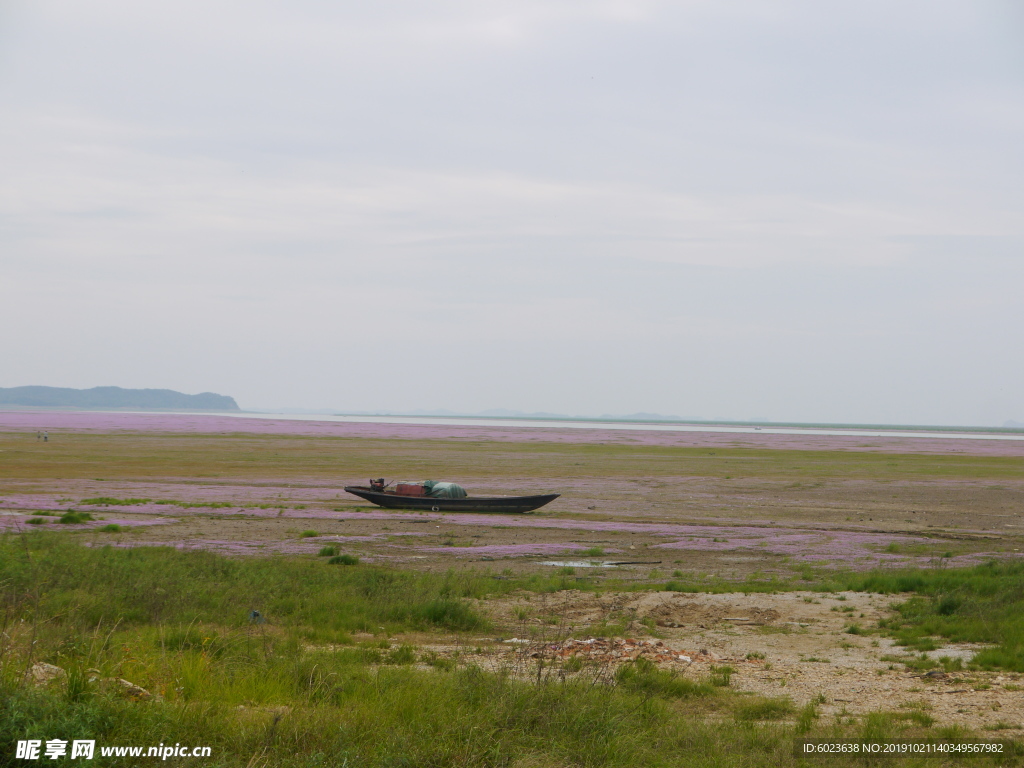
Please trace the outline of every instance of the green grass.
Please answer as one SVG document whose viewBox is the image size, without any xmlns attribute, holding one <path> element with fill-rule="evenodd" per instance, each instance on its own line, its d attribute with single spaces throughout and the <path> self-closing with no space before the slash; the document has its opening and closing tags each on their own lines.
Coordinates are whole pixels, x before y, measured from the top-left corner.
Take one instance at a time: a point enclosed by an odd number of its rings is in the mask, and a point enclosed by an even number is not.
<svg viewBox="0 0 1024 768">
<path fill-rule="evenodd" d="M 683 677 L 673 672 L 659 669 L 650 661 L 641 657 L 620 667 L 616 674 L 616 680 L 620 687 L 633 692 L 670 698 L 706 697 L 715 694 L 715 687 L 707 682 L 699 681 Z"/>
<path fill-rule="evenodd" d="M 921 651 L 939 648 L 936 638 L 951 642 L 993 643 L 996 647 L 980 651 L 972 661 L 972 666 L 984 669 L 1001 669 L 1024 672 L 1024 562 L 994 562 L 963 569 L 913 569 L 837 575 L 837 585 L 822 585 L 822 589 L 830 588 L 890 594 L 913 593 L 911 597 L 898 605 L 896 618 L 880 621 L 880 628 L 903 645 Z"/>
<path fill-rule="evenodd" d="M 214 755 L 203 763 L 219 766 L 271 765 L 294 768 L 328 765 L 365 767 L 522 766 L 664 767 L 681 765 L 770 766 L 791 762 L 789 742 L 782 728 L 762 730 L 756 738 L 743 727 L 703 723 L 700 719 L 679 717 L 665 698 L 619 687 L 609 689 L 578 683 L 536 685 L 466 667 L 420 671 L 401 666 L 370 668 L 354 659 L 291 656 L 270 664 L 255 664 L 254 672 L 229 678 L 222 662 L 203 661 L 202 653 L 179 652 L 180 694 L 160 705 L 134 705 L 91 688 L 78 692 L 72 702 L 62 694 L 7 687 L 0 712 L 1 749 L 13 748 L 10 738 L 43 738 L 67 731 L 88 734 L 102 744 L 155 743 L 172 740 L 211 746 Z M 273 710 L 271 703 L 287 701 L 289 710 Z"/>
<path fill-rule="evenodd" d="M 358 557 L 346 554 L 332 556 L 328 561 L 328 564 L 335 565 L 357 565 L 360 561 Z"/>
<path fill-rule="evenodd" d="M 793 714 L 794 706 L 791 700 L 787 697 L 781 698 L 765 698 L 738 706 L 735 711 L 736 719 L 743 721 L 751 721 L 774 720 L 786 718 Z"/>
<path fill-rule="evenodd" d="M 729 665 L 715 666 L 713 665 L 709 667 L 709 678 L 711 685 L 719 687 L 728 687 L 731 683 L 731 676 L 735 673 L 735 669 Z"/>
<path fill-rule="evenodd" d="M 356 631 L 407 630 L 437 626 L 464 629 L 487 627 L 485 620 L 466 606 L 463 598 L 482 596 L 490 579 L 447 574 L 430 574 L 392 571 L 373 567 L 325 568 L 315 560 L 278 558 L 233 560 L 207 552 L 181 552 L 169 547 L 122 549 L 111 547 L 82 547 L 60 534 L 41 531 L 22 536 L 0 536 L 0 584 L 16 593 L 29 593 L 37 583 L 47 585 L 32 608 L 37 614 L 69 627 L 92 627 L 117 621 L 128 624 L 211 622 L 238 628 L 246 623 L 249 610 L 256 609 L 271 622 L 304 627 L 310 637 L 328 638 Z"/>
<path fill-rule="evenodd" d="M 857 722 L 824 724 L 813 707 L 797 711 L 787 699 L 753 699 L 730 689 L 731 667 L 717 666 L 706 679 L 668 671 L 641 659 L 612 670 L 575 661 L 559 676 L 557 662 L 537 663 L 536 676 L 484 671 L 453 655 L 441 656 L 389 638 L 398 632 L 439 632 L 447 645 L 454 630 L 474 638 L 489 627 L 468 600 L 533 587 L 544 591 L 560 583 L 557 578 L 497 579 L 486 573 L 437 574 L 394 571 L 368 564 L 332 569 L 316 558 L 230 558 L 206 552 L 156 548 L 79 547 L 65 534 L 36 531 L 0 537 L 0 590 L 7 630 L 0 648 L 0 755 L 12 754 L 14 740 L 81 732 L 103 744 L 191 743 L 213 747 L 211 766 L 354 767 L 587 768 L 698 766 L 721 768 L 793 766 L 792 739 L 797 736 L 899 735 L 931 728 L 930 717 L 921 712 L 870 715 Z M 25 683 L 24 670 L 36 659 L 67 669 L 67 680 L 40 689 Z M 100 682 L 105 678 L 126 678 L 161 698 L 144 704 L 125 700 L 118 688 Z M 374 632 L 376 639 L 353 642 L 357 632 Z M 250 620 L 251 609 L 259 610 L 265 621 Z"/>
<path fill-rule="evenodd" d="M 116 524 L 108 524 L 97 529 L 101 532 L 121 532 L 127 530 L 127 527 Z"/>
<path fill-rule="evenodd" d="M 73 510 L 68 510 L 59 518 L 59 522 L 63 524 L 79 524 L 93 520 L 92 515 L 86 512 L 81 512 Z"/>
</svg>

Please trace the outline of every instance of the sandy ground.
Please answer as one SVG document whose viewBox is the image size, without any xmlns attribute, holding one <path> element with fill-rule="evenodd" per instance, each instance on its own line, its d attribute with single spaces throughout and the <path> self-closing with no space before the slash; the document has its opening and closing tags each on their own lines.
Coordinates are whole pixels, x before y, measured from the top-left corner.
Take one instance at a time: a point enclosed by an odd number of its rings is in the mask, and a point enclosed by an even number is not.
<svg viewBox="0 0 1024 768">
<path fill-rule="evenodd" d="M 903 709 L 924 711 L 940 725 L 962 725 L 973 729 L 1014 732 L 1024 729 L 1024 680 L 1018 674 L 965 672 L 923 674 L 907 671 L 895 658 L 905 653 L 886 638 L 851 635 L 844 632 L 853 622 L 867 627 L 890 613 L 891 597 L 856 593 L 694 594 L 663 592 L 595 594 L 570 591 L 547 595 L 526 595 L 481 603 L 479 607 L 506 629 L 507 637 L 476 639 L 477 646 L 436 645 L 433 650 L 492 668 L 509 668 L 529 678 L 536 674 L 538 658 L 551 665 L 542 674 L 558 676 L 557 667 L 575 654 L 588 663 L 578 674 L 611 676 L 618 666 L 640 655 L 692 679 L 704 679 L 714 668 L 732 667 L 732 688 L 769 697 L 789 697 L 798 707 L 812 701 L 823 701 L 818 712 L 827 716 Z M 627 634 L 614 639 L 589 639 L 586 629 L 609 621 L 624 622 Z M 971 658 L 977 646 L 950 645 L 929 653 L 931 657 Z"/>
</svg>

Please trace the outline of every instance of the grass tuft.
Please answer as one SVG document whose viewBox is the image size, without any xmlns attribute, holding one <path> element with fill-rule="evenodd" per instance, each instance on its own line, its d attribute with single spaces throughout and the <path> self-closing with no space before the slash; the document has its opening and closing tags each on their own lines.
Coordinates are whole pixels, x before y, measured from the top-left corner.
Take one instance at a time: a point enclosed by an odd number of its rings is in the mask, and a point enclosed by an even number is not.
<svg viewBox="0 0 1024 768">
<path fill-rule="evenodd" d="M 715 690 L 713 686 L 705 682 L 698 682 L 681 676 L 671 671 L 658 669 L 652 662 L 641 657 L 620 667 L 615 677 L 618 685 L 629 691 L 649 696 L 659 696 L 665 698 L 707 697 L 714 694 Z"/>
<path fill-rule="evenodd" d="M 788 697 L 768 698 L 740 705 L 735 710 L 736 719 L 742 721 L 755 721 L 783 719 L 788 717 L 794 712 L 794 705 Z M 810 718 L 812 722 L 817 712 Z"/>
<path fill-rule="evenodd" d="M 90 513 L 85 512 L 81 512 L 73 510 L 66 511 L 59 519 L 59 522 L 63 524 L 80 524 L 93 519 Z"/>
<path fill-rule="evenodd" d="M 337 565 L 355 565 L 359 564 L 360 560 L 357 556 L 346 554 L 332 556 L 328 561 L 328 564 Z M 329 547 L 325 549 L 331 549 L 333 552 L 333 548 Z M 324 554 L 322 550 L 320 554 Z"/>
</svg>

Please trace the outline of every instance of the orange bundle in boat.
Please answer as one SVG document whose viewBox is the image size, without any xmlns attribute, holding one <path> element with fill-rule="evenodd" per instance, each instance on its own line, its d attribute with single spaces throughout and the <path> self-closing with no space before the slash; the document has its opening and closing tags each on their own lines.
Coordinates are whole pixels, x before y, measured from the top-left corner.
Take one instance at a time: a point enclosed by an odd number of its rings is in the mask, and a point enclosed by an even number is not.
<svg viewBox="0 0 1024 768">
<path fill-rule="evenodd" d="M 398 483 L 395 488 L 396 495 L 413 496 L 426 496 L 426 489 L 423 484 L 413 483 Z"/>
</svg>

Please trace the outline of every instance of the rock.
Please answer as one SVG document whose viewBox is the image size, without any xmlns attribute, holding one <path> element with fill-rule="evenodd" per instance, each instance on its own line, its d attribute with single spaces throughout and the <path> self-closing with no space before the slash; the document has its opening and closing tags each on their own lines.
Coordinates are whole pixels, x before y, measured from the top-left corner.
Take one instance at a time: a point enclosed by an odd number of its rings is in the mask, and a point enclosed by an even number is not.
<svg viewBox="0 0 1024 768">
<path fill-rule="evenodd" d="M 29 674 L 35 685 L 39 686 L 48 684 L 55 680 L 66 678 L 67 674 L 63 669 L 54 665 L 43 662 L 38 662 L 29 669 Z"/>
<path fill-rule="evenodd" d="M 106 681 L 119 687 L 124 695 L 129 698 L 136 701 L 142 701 L 156 698 L 148 691 L 140 686 L 123 679 L 117 678 L 107 678 Z"/>
</svg>

